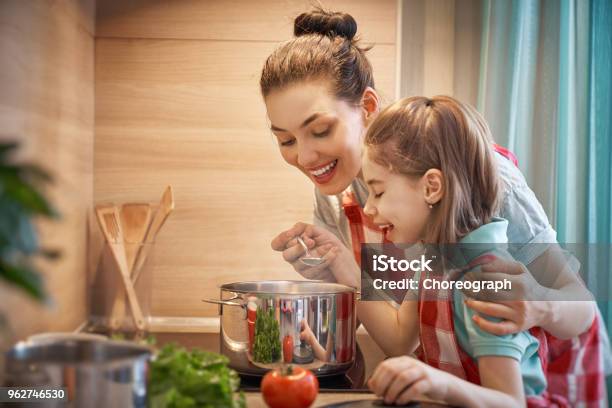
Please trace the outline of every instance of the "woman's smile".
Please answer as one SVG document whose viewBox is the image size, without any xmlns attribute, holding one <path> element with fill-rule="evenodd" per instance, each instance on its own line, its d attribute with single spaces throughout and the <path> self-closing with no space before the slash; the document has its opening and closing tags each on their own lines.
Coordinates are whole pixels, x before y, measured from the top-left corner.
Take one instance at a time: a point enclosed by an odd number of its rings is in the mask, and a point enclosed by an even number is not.
<svg viewBox="0 0 612 408">
<path fill-rule="evenodd" d="M 338 159 L 327 163 L 322 166 L 317 167 L 308 169 L 308 171 L 314 181 L 320 184 L 324 184 L 328 182 L 332 179 L 336 172 L 338 161 Z"/>
</svg>

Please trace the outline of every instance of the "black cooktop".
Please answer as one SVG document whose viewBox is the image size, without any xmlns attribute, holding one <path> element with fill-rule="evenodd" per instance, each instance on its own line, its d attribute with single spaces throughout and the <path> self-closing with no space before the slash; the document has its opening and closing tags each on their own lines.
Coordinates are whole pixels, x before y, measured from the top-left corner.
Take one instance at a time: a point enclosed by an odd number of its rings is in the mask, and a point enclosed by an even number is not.
<svg viewBox="0 0 612 408">
<path fill-rule="evenodd" d="M 357 344 L 355 361 L 351 367 L 343 374 L 324 376 L 318 377 L 320 392 L 332 392 L 336 393 L 345 391 L 353 393 L 358 392 L 362 392 L 367 393 L 371 392 L 365 383 L 365 362 L 361 350 Z M 240 389 L 247 392 L 260 391 L 261 376 L 257 376 L 240 374 L 241 382 Z"/>
</svg>

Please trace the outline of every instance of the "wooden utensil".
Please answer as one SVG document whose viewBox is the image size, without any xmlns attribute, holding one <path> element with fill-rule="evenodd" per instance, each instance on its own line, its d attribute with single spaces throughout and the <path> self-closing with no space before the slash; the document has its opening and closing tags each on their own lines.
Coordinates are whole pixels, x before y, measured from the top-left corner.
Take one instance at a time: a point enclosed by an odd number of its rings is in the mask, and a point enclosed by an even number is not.
<svg viewBox="0 0 612 408">
<path fill-rule="evenodd" d="M 140 330 L 144 330 L 145 324 L 140 306 L 139 306 L 133 284 L 129 274 L 125 252 L 123 237 L 123 232 L 121 227 L 119 210 L 115 205 L 106 206 L 97 206 L 96 211 L 97 217 L 105 237 L 116 261 L 130 305 L 135 326 Z M 123 296 L 116 296 L 111 313 L 111 321 L 117 316 L 123 316 L 123 312 L 120 309 L 123 302 Z"/>
<path fill-rule="evenodd" d="M 144 240 L 144 244 L 151 244 L 154 240 L 157 234 L 174 208 L 173 187 L 169 185 L 166 188 L 161 198 L 159 206 L 147 231 Z M 144 262 L 148 254 L 148 248 L 151 245 L 142 245 L 136 257 L 137 259 L 136 265 L 134 269 L 134 282 L 136 282 L 139 276 Z"/>
<path fill-rule="evenodd" d="M 122 287 L 117 287 L 113 297 L 109 319 L 109 325 L 112 330 L 116 330 L 120 328 L 125 310 L 125 293 Z M 104 216 L 107 212 L 112 211 L 113 204 L 106 204 L 104 205 L 97 205 L 95 208 L 96 217 L 101 230 L 110 249 L 114 248 L 111 244 L 113 239 L 106 227 L 106 222 Z M 119 263 L 116 259 L 115 252 L 113 251 L 113 257 L 118 265 Z"/>
<path fill-rule="evenodd" d="M 147 203 L 126 203 L 121 206 L 121 221 L 125 246 L 128 270 L 132 276 L 136 256 L 139 249 L 143 242 L 151 220 L 151 206 Z"/>
</svg>

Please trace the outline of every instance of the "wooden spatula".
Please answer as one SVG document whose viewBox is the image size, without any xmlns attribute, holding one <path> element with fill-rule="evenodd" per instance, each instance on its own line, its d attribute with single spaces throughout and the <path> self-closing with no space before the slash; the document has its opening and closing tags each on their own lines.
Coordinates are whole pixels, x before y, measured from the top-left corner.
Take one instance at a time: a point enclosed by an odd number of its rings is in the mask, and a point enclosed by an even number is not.
<svg viewBox="0 0 612 408">
<path fill-rule="evenodd" d="M 117 287 L 113 297 L 113 302 L 111 306 L 109 321 L 109 325 L 112 330 L 116 330 L 120 328 L 125 311 L 125 293 L 122 287 Z M 104 204 L 102 205 L 97 205 L 95 209 L 96 217 L 101 230 L 108 245 L 112 250 L 113 246 L 113 239 L 111 233 L 107 228 L 107 224 L 105 218 L 105 214 L 112 212 L 114 205 L 110 204 Z M 117 264 L 117 266 L 119 263 L 116 258 L 115 251 L 111 251 Z"/>
<path fill-rule="evenodd" d="M 95 209 L 105 237 L 108 242 L 120 272 L 127 295 L 135 325 L 140 330 L 145 330 L 145 322 L 137 298 L 132 281 L 129 274 L 125 252 L 123 237 L 123 232 L 121 227 L 119 209 L 113 205 L 111 206 L 100 206 Z M 116 297 L 111 316 L 123 316 L 116 311 L 116 304 L 122 302 L 118 300 L 124 296 Z"/>
<path fill-rule="evenodd" d="M 159 206 L 155 214 L 145 235 L 144 242 L 149 244 L 153 242 L 157 234 L 174 208 L 174 200 L 172 186 L 167 186 L 161 198 Z M 134 268 L 134 282 L 136 282 L 138 278 L 144 262 L 147 256 L 147 252 L 148 244 L 141 247 L 137 257 L 136 264 Z"/>
<path fill-rule="evenodd" d="M 174 202 L 172 186 L 167 186 L 161 198 L 159 206 L 148 230 L 145 238 L 145 242 L 153 242 L 157 234 L 165 222 L 170 213 L 174 210 Z"/>
<path fill-rule="evenodd" d="M 151 206 L 147 203 L 127 203 L 122 205 L 121 210 L 121 221 L 125 246 L 128 269 L 131 276 L 133 273 L 134 264 L 138 250 L 143 242 L 151 220 Z"/>
</svg>

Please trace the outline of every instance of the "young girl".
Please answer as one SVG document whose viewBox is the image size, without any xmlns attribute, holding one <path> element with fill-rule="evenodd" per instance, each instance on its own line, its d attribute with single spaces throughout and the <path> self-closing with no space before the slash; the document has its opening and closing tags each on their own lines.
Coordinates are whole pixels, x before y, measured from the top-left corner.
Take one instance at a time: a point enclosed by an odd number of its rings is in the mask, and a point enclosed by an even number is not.
<svg viewBox="0 0 612 408">
<path fill-rule="evenodd" d="M 362 166 L 363 176 L 370 192 L 364 211 L 376 224 L 389 229 L 388 238 L 395 243 L 453 244 L 478 243 L 484 255 L 487 247 L 499 257 L 511 257 L 495 246 L 506 242 L 507 220 L 493 217 L 499 207 L 500 183 L 487 124 L 474 109 L 451 98 L 439 96 L 434 98 L 414 97 L 401 100 L 386 108 L 370 126 L 366 135 Z M 417 354 L 422 361 L 406 356 L 388 359 L 377 367 L 369 382 L 371 389 L 388 403 L 404 404 L 413 399 L 424 396 L 453 405 L 468 406 L 545 406 L 552 401 L 546 393 L 546 380 L 538 350 L 539 340 L 527 331 L 500 337 L 481 331 L 473 320 L 474 312 L 465 305 L 465 296 L 459 289 L 445 295 L 420 286 L 417 302 L 406 302 L 396 315 L 379 310 L 378 302 L 360 302 L 358 314 L 369 331 L 400 332 L 418 332 L 420 344 Z M 334 247 L 328 257 L 332 271 L 339 282 L 358 287 L 353 271 L 334 260 L 339 248 Z M 367 318 L 373 312 L 377 318 Z"/>
</svg>

